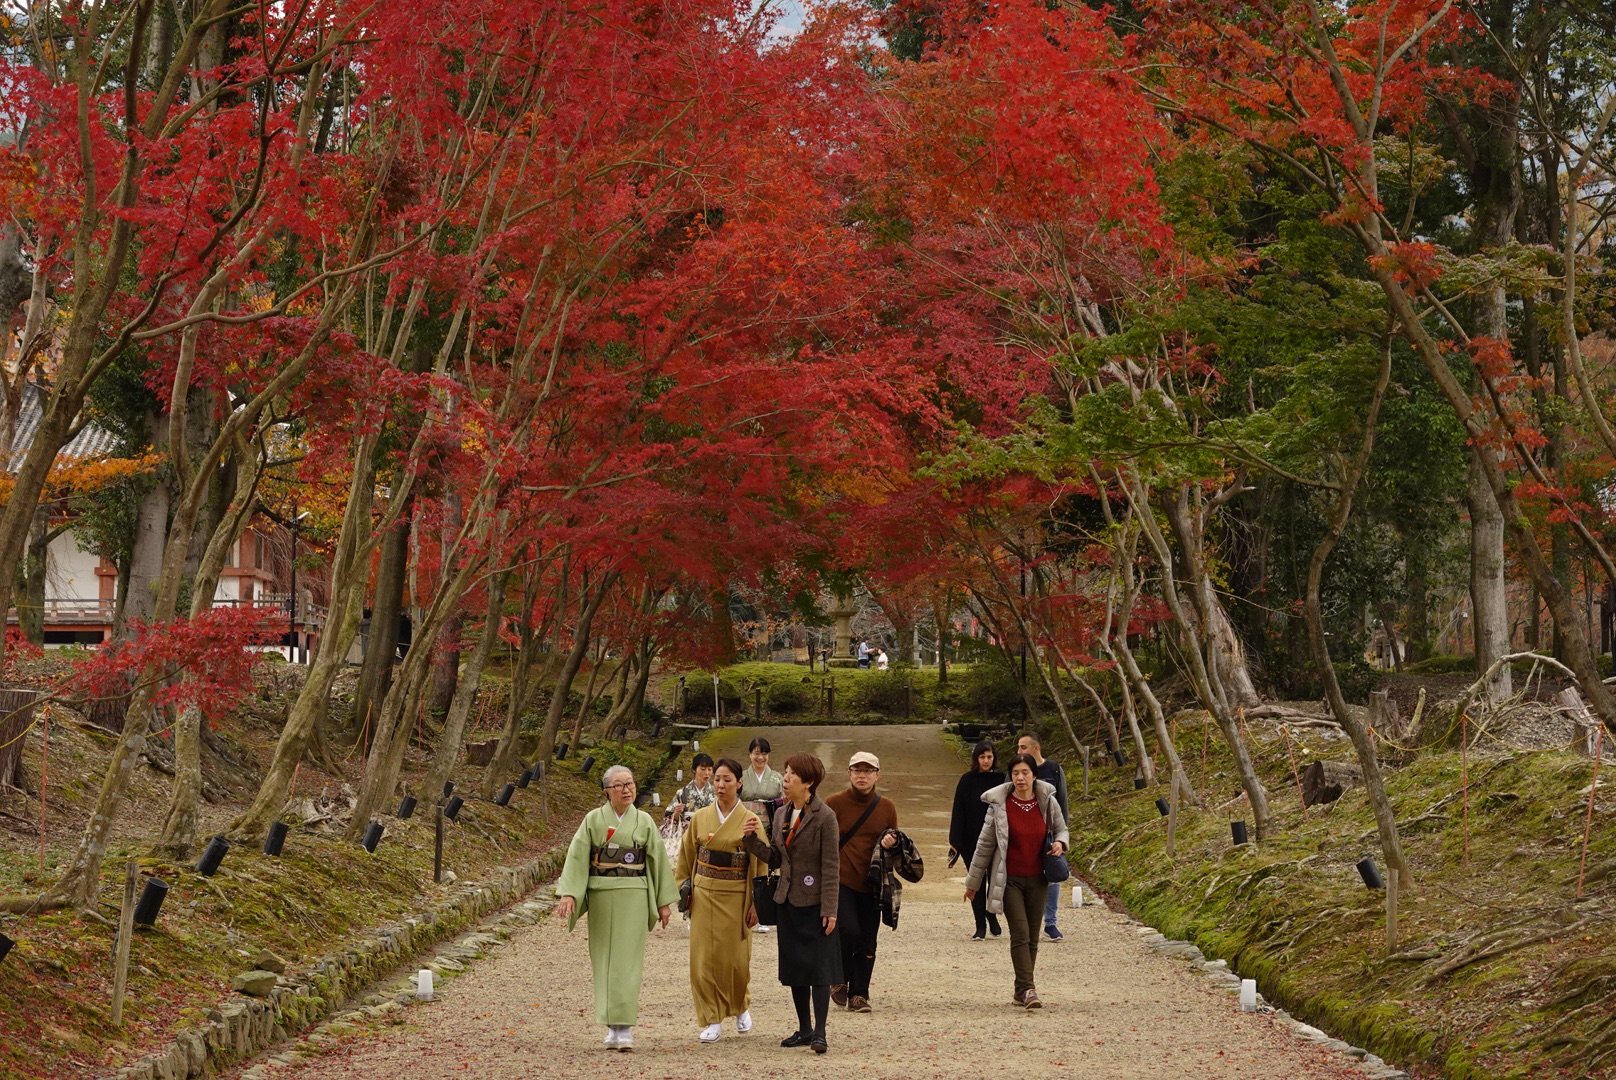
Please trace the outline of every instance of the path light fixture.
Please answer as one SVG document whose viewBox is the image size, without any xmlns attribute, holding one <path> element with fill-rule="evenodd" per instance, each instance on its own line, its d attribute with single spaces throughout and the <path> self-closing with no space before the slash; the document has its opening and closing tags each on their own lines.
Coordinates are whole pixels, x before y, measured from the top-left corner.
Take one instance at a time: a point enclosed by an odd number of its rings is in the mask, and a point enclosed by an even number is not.
<svg viewBox="0 0 1616 1080">
<path fill-rule="evenodd" d="M 1143 790 L 1146 786 L 1146 779 L 1142 776 L 1136 775 L 1133 781 L 1133 785 L 1136 790 Z"/>
<path fill-rule="evenodd" d="M 133 922 L 137 925 L 154 925 L 170 887 L 168 883 L 155 877 L 146 880 L 133 914 Z"/>
<path fill-rule="evenodd" d="M 1371 856 L 1366 855 L 1355 865 L 1367 888 L 1371 890 L 1376 890 L 1384 888 L 1384 883 Z"/>
<path fill-rule="evenodd" d="M 442 791 L 442 798 L 445 800 L 449 799 L 455 788 L 454 781 L 450 780 L 444 783 Z"/>
<path fill-rule="evenodd" d="M 658 807 L 662 806 L 659 792 L 653 792 L 651 798 L 651 802 L 654 807 Z"/>
<path fill-rule="evenodd" d="M 1116 749 L 1111 752 L 1115 762 L 1118 767 L 1124 767 L 1127 763 L 1127 759 L 1123 751 Z"/>
<path fill-rule="evenodd" d="M 15 943 L 13 939 L 3 933 L 0 933 L 0 961 L 2 963 L 13 947 Z"/>
<path fill-rule="evenodd" d="M 1231 828 L 1233 843 L 1236 846 L 1242 846 L 1248 843 L 1247 827 L 1244 820 L 1231 822 Z"/>
<path fill-rule="evenodd" d="M 557 760 L 565 760 L 569 751 L 569 744 L 562 742 L 556 747 L 555 756 Z"/>
<path fill-rule="evenodd" d="M 396 816 L 402 820 L 409 819 L 413 814 L 417 805 L 417 799 L 412 795 L 405 795 L 401 801 Z"/>
<path fill-rule="evenodd" d="M 464 804 L 464 800 L 458 796 L 452 796 L 443 809 L 443 816 L 451 821 L 455 821 Z"/>
<path fill-rule="evenodd" d="M 195 868 L 197 872 L 206 877 L 211 877 L 216 873 L 223 859 L 230 849 L 230 843 L 221 835 L 216 835 L 209 842 Z"/>
<path fill-rule="evenodd" d="M 506 783 L 495 800 L 496 805 L 503 807 L 508 806 L 517 786 L 513 783 Z"/>
<path fill-rule="evenodd" d="M 384 833 L 384 828 L 379 822 L 373 821 L 368 825 L 361 844 L 367 852 L 374 853 Z"/>
<path fill-rule="evenodd" d="M 282 821 L 276 821 L 271 824 L 263 846 L 263 854 L 274 857 L 280 856 L 289 831 L 288 825 Z"/>
<path fill-rule="evenodd" d="M 580 774 L 586 776 L 595 763 L 595 759 L 592 755 L 588 755 L 582 761 L 580 767 Z"/>
<path fill-rule="evenodd" d="M 532 770 L 524 770 L 520 775 L 515 785 L 521 789 L 527 789 L 533 778 L 533 774 Z"/>
<path fill-rule="evenodd" d="M 1169 806 L 1168 801 L 1164 798 L 1158 797 L 1155 801 L 1155 805 L 1161 816 L 1165 817 L 1169 815 Z"/>
<path fill-rule="evenodd" d="M 1109 736 L 1105 738 L 1105 744 L 1107 752 L 1114 754 L 1117 750 L 1117 749 L 1114 739 Z"/>
</svg>

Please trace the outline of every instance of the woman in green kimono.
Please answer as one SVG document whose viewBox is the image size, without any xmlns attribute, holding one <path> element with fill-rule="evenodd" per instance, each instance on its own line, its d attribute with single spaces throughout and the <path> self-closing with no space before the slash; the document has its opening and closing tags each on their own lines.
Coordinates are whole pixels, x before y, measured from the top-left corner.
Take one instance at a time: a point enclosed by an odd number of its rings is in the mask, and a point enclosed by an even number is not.
<svg viewBox="0 0 1616 1080">
<path fill-rule="evenodd" d="M 557 914 L 573 929 L 579 916 L 587 914 L 597 1022 L 607 1026 L 605 1048 L 630 1051 L 643 974 L 644 951 L 648 932 L 658 921 L 666 928 L 678 893 L 667 852 L 654 820 L 634 805 L 637 787 L 630 769 L 615 765 L 604 772 L 602 784 L 610 802 L 586 814 L 570 844 L 558 885 Z"/>
</svg>

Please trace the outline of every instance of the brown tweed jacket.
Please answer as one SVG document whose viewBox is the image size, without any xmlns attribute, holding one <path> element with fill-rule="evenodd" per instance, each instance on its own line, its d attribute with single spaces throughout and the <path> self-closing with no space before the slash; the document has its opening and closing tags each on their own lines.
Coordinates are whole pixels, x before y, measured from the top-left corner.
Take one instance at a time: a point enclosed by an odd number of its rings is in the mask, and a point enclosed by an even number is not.
<svg viewBox="0 0 1616 1080">
<path fill-rule="evenodd" d="M 838 912 L 839 886 L 839 829 L 836 814 L 816 795 L 811 797 L 804 811 L 804 818 L 790 844 L 784 844 L 793 807 L 788 803 L 776 810 L 771 830 L 772 842 L 766 842 L 754 834 L 746 839 L 748 848 L 757 858 L 782 874 L 775 896 L 776 903 L 788 903 L 795 907 L 819 905 L 821 917 L 835 917 Z"/>
</svg>

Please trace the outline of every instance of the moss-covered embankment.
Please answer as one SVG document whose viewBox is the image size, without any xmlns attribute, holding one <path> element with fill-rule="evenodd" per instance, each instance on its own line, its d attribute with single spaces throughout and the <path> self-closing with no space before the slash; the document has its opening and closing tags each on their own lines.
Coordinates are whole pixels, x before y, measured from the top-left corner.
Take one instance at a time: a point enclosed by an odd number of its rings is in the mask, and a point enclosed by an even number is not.
<svg viewBox="0 0 1616 1080">
<path fill-rule="evenodd" d="M 1293 769 L 1318 756 L 1354 760 L 1347 740 L 1293 730 L 1290 749 L 1276 728 L 1253 723 L 1250 734 L 1278 827 L 1270 839 L 1238 849 L 1231 844 L 1230 821 L 1251 818 L 1217 731 L 1189 718 L 1176 729 L 1179 749 L 1208 809 L 1185 811 L 1178 824 L 1175 856 L 1166 855 L 1166 825 L 1153 800 L 1166 794 L 1165 782 L 1135 791 L 1133 764 L 1118 769 L 1095 753 L 1089 800 L 1080 800 L 1080 766 L 1073 769 L 1073 871 L 1170 937 L 1187 939 L 1257 982 L 1268 1000 L 1423 1077 L 1616 1077 L 1616 876 L 1611 856 L 1616 834 L 1616 799 L 1603 794 L 1616 777 L 1607 767 L 1595 802 L 1584 894 L 1578 899 L 1578 877 L 1594 762 L 1566 752 L 1526 752 L 1463 759 L 1459 750 L 1425 753 L 1386 774 L 1416 886 L 1401 896 L 1398 952 L 1386 956 L 1384 892 L 1367 890 L 1354 865 L 1367 853 L 1383 868 L 1372 816 L 1362 789 L 1303 814 Z M 1079 758 L 1069 746 L 1056 756 L 1069 763 Z"/>
<path fill-rule="evenodd" d="M 279 859 L 242 846 L 231 851 L 215 876 L 204 879 L 192 866 L 151 856 L 142 833 L 163 798 L 162 785 L 142 780 L 125 815 L 131 824 L 147 823 L 114 845 L 103 869 L 100 913 L 106 924 L 68 911 L 0 918 L 0 930 L 18 942 L 4 963 L 5 991 L 0 1000 L 0 1080 L 34 1080 L 103 1075 L 169 1042 L 231 996 L 231 978 L 251 968 L 256 955 L 266 949 L 292 961 L 289 974 L 303 978 L 318 958 L 342 952 L 372 929 L 435 906 L 451 896 L 451 887 L 433 883 L 434 816 L 425 806 L 407 820 L 381 816 L 386 833 L 374 855 L 335 834 L 324 821 L 294 826 Z M 443 864 L 461 882 L 487 879 L 495 867 L 525 863 L 568 842 L 580 814 L 598 803 L 601 768 L 620 761 L 649 776 L 669 762 L 667 746 L 612 742 L 590 750 L 597 760 L 588 776 L 579 776 L 577 758 L 558 763 L 551 773 L 548 817 L 541 815 L 538 784 L 519 792 L 508 807 L 470 798 L 457 821 L 446 826 Z M 172 885 L 155 926 L 135 933 L 123 1029 L 111 1029 L 108 1018 L 113 971 L 110 961 L 125 860 L 136 856 L 143 871 Z M 0 892 L 36 890 L 75 840 L 68 821 L 51 836 L 41 876 L 37 840 L 15 833 L 0 838 Z M 75 789 L 92 785 L 108 739 L 60 730 L 53 741 L 51 767 L 73 762 L 73 780 L 52 788 L 52 820 L 67 817 L 79 804 Z M 338 777 L 312 783 L 306 774 L 298 793 L 336 789 Z M 425 767 L 426 756 L 412 753 L 411 776 Z M 467 769 L 462 788 L 472 787 L 477 771 Z M 216 820 L 227 805 L 209 807 Z"/>
</svg>

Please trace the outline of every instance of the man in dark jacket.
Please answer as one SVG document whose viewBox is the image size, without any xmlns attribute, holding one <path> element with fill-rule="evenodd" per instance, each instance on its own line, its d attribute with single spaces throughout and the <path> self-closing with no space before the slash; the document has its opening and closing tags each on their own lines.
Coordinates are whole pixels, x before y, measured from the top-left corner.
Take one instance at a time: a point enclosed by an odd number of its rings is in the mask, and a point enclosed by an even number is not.
<svg viewBox="0 0 1616 1080">
<path fill-rule="evenodd" d="M 1046 781 L 1055 787 L 1055 796 L 1063 816 L 1069 823 L 1070 819 L 1067 784 L 1064 771 L 1060 765 L 1043 757 L 1040 737 L 1035 733 L 1030 732 L 1020 736 L 1017 746 L 1018 753 L 1029 754 L 1039 763 L 1034 779 Z M 1060 887 L 1058 883 L 1050 883 L 1045 908 L 1045 934 L 1051 941 L 1061 941 L 1063 937 L 1056 924 L 1060 903 Z"/>
<path fill-rule="evenodd" d="M 855 1012 L 870 1013 L 869 993 L 876 951 L 876 939 L 881 920 L 879 887 L 872 890 L 867 877 L 878 845 L 889 849 L 896 843 L 897 813 L 890 800 L 883 799 L 875 790 L 880 770 L 877 755 L 862 751 L 852 755 L 848 772 L 850 788 L 827 797 L 824 804 L 836 814 L 840 832 L 840 873 L 839 928 L 843 957 L 843 971 L 848 983 L 832 986 L 832 1001 Z"/>
</svg>

